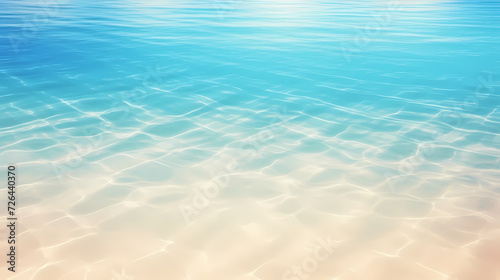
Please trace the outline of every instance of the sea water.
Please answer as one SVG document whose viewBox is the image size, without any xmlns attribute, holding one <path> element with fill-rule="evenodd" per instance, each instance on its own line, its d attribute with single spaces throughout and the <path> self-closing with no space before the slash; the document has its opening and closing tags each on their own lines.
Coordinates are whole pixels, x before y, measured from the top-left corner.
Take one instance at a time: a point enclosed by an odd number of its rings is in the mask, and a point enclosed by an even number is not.
<svg viewBox="0 0 500 280">
<path fill-rule="evenodd" d="M 2 262 L 1 279 L 65 279 L 274 280 L 279 279 L 358 280 L 478 280 L 500 280 L 500 110 L 500 3 L 496 1 L 393 0 L 389 1 L 264 0 L 90 1 L 5 1 L 0 4 L 0 160 L 5 183 L 8 164 L 17 166 L 17 272 L 12 274 Z M 7 188 L 2 182 L 1 199 L 6 202 Z M 4 221 L 8 211 L 2 208 L 0 215 Z M 8 244 L 2 233 L 2 248 Z"/>
</svg>

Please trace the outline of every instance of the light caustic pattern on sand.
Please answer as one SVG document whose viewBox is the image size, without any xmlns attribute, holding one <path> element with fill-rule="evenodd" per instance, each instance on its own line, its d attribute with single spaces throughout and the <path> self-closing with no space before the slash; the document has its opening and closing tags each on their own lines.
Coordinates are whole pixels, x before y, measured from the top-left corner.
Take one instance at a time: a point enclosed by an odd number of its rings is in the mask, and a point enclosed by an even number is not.
<svg viewBox="0 0 500 280">
<path fill-rule="evenodd" d="M 374 33 L 364 28 L 386 16 L 388 1 L 345 2 L 297 1 L 193 1 L 61 2 L 32 36 L 23 36 L 23 20 L 44 12 L 43 7 L 11 1 L 0 4 L 1 33 L 26 39 L 14 47 L 7 38 L 0 45 L 3 67 L 0 73 L 0 165 L 16 164 L 19 182 L 18 272 L 11 274 L 1 265 L 0 279 L 88 279 L 305 280 L 439 280 L 497 280 L 500 276 L 500 113 L 498 109 L 500 88 L 499 57 L 498 4 L 486 2 L 400 1 Z M 2 186 L 0 194 L 5 199 L 7 190 Z"/>
</svg>

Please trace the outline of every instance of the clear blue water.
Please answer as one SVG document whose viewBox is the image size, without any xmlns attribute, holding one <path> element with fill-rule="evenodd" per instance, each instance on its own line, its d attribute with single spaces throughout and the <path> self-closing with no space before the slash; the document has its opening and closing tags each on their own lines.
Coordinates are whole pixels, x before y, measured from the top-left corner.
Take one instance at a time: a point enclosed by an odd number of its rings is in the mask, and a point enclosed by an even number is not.
<svg viewBox="0 0 500 280">
<path fill-rule="evenodd" d="M 467 153 L 467 146 L 476 144 L 498 151 L 498 135 L 499 31 L 498 3 L 486 1 L 446 1 L 400 2 L 362 1 L 358 3 L 323 1 L 145 1 L 106 1 L 98 3 L 83 1 L 48 2 L 44 4 L 28 1 L 4 1 L 1 6 L 2 97 L 2 146 L 42 133 L 50 139 L 71 139 L 82 134 L 81 128 L 102 124 L 108 132 L 145 129 L 144 123 L 158 117 L 183 119 L 181 131 L 199 125 L 195 118 L 201 116 L 209 118 L 226 106 L 240 110 L 238 116 L 255 120 L 234 127 L 254 134 L 260 127 L 266 111 L 286 109 L 292 123 L 314 129 L 318 136 L 334 137 L 348 128 L 360 127 L 362 132 L 345 137 L 368 144 L 387 145 L 387 141 L 370 139 L 369 135 L 376 132 L 394 137 L 394 144 L 414 144 L 430 140 Z M 214 138 L 207 135 L 206 144 L 217 141 L 221 147 L 237 139 L 223 133 Z M 437 140 L 438 135 L 424 135 L 430 131 L 442 135 L 457 133 L 455 140 Z M 498 158 L 491 158 L 487 166 L 498 169 Z M 37 148 L 37 140 L 25 145 Z M 58 123 L 68 119 L 74 120 L 66 125 Z M 464 161 L 463 164 L 476 165 L 476 161 Z M 34 125 L 34 130 L 24 129 Z"/>
<path fill-rule="evenodd" d="M 90 178 L 117 185 L 135 188 L 144 183 L 155 186 L 174 186 L 186 190 L 222 171 L 232 158 L 238 161 L 237 174 L 265 182 L 292 182 L 306 189 L 323 184 L 336 185 L 340 182 L 375 193 L 383 202 L 387 194 L 411 197 L 444 213 L 460 215 L 455 208 L 439 208 L 438 198 L 473 196 L 481 200 L 460 208 L 472 211 L 488 211 L 498 229 L 498 214 L 492 214 L 500 202 L 500 110 L 500 2 L 496 1 L 288 1 L 75 1 L 46 2 L 5 0 L 0 3 L 0 154 L 2 165 L 14 163 L 24 167 L 26 188 L 25 206 L 42 206 L 47 199 L 64 200 L 77 190 L 69 188 Z M 237 188 L 229 189 L 220 199 L 242 196 L 264 198 L 269 190 L 265 184 L 251 190 L 238 179 L 232 179 Z M 112 202 L 102 202 L 101 206 L 78 204 L 60 207 L 72 215 L 87 214 Z M 368 211 L 392 218 L 397 211 L 382 202 Z M 433 215 L 430 209 L 418 206 L 401 215 Z M 268 195 L 298 195 L 285 186 Z M 181 195 L 172 197 L 170 202 L 188 201 L 191 196 L 180 191 Z M 112 198 L 123 197 L 110 190 L 106 194 Z M 140 202 L 154 204 L 151 199 Z"/>
</svg>

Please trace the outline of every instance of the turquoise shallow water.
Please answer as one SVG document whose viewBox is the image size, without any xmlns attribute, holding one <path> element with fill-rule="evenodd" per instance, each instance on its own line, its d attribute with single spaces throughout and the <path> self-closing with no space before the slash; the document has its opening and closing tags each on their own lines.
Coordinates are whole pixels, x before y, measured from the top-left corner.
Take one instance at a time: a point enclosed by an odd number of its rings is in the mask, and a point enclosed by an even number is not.
<svg viewBox="0 0 500 280">
<path fill-rule="evenodd" d="M 21 272 L 8 279 L 109 279 L 118 272 L 142 279 L 224 279 L 294 279 L 288 268 L 308 258 L 307 248 L 316 237 L 332 236 L 340 246 L 327 261 L 306 274 L 311 279 L 406 279 L 474 279 L 498 279 L 500 272 L 494 265 L 500 258 L 491 248 L 500 249 L 500 112 L 498 108 L 500 97 L 500 3 L 493 1 L 297 1 L 76 1 L 43 2 L 10 0 L 0 3 L 0 156 L 2 165 L 19 165 L 22 227 L 26 255 Z M 94 253 L 87 251 L 94 244 L 100 244 Z"/>
</svg>

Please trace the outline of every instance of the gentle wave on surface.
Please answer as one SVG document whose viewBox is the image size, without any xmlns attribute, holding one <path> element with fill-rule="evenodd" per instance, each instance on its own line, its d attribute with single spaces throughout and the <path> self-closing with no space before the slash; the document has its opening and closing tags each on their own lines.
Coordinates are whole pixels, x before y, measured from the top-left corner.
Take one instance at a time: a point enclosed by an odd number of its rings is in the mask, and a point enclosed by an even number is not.
<svg viewBox="0 0 500 280">
<path fill-rule="evenodd" d="M 297 1 L 104 1 L 100 2 L 72 1 L 45 3 L 7 0 L 0 4 L 0 111 L 0 165 L 16 164 L 19 170 L 19 266 L 15 275 L 2 268 L 1 279 L 134 279 L 261 280 L 292 279 L 344 280 L 393 279 L 493 280 L 500 278 L 500 142 L 499 3 L 483 1 Z M 3 185 L 0 194 L 3 199 L 8 193 Z"/>
</svg>

